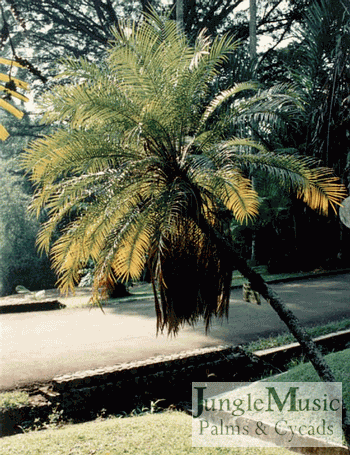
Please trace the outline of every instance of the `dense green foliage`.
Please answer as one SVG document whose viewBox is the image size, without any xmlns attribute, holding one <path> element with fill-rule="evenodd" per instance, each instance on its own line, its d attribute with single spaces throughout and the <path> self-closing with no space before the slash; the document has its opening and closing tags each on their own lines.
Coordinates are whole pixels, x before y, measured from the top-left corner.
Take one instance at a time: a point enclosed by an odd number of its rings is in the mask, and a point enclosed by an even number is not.
<svg viewBox="0 0 350 455">
<path fill-rule="evenodd" d="M 24 186 L 22 177 L 14 160 L 10 161 L 1 159 L 0 163 L 1 167 L 0 172 L 0 295 L 14 294 L 16 285 L 23 285 L 32 291 L 54 287 L 56 277 L 50 267 L 47 256 L 39 257 L 36 246 L 36 237 L 39 227 L 38 221 L 30 217 L 27 209 L 31 199 L 30 188 Z"/>
</svg>

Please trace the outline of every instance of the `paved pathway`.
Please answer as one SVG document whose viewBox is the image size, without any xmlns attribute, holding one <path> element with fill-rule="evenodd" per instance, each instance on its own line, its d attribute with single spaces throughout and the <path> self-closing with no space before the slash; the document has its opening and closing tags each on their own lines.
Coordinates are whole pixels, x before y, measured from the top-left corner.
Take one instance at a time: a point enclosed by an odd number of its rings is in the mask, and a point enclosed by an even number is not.
<svg viewBox="0 0 350 455">
<path fill-rule="evenodd" d="M 285 330 L 285 326 L 267 303 L 263 301 L 261 306 L 244 303 L 241 298 L 242 294 L 241 289 L 232 291 L 231 296 L 229 321 L 215 321 L 208 336 L 206 336 L 202 325 L 183 329 L 175 339 L 162 334 L 156 337 L 155 314 L 153 300 L 147 300 L 118 304 L 113 308 L 106 308 L 104 315 L 99 308 L 69 309 L 42 312 L 7 314 L 0 315 L 0 390 L 8 389 L 38 381 L 50 380 L 57 375 L 144 359 L 159 355 L 166 355 L 196 348 L 229 344 L 236 345 Z M 350 274 L 338 275 L 273 285 L 274 289 L 306 326 L 324 323 L 345 317 L 350 318 Z"/>
</svg>

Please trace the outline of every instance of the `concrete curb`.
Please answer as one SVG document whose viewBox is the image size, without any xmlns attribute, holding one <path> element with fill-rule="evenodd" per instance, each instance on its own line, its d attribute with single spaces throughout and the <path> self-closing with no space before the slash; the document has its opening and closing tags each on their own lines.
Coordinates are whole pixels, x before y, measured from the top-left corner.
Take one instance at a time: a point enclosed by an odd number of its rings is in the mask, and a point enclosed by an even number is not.
<svg viewBox="0 0 350 455">
<path fill-rule="evenodd" d="M 103 379 L 108 379 L 108 382 L 118 377 L 118 382 L 125 376 L 146 376 L 156 374 L 162 369 L 170 371 L 172 367 L 178 366 L 185 367 L 188 362 L 195 364 L 207 364 L 210 370 L 210 365 L 218 365 L 222 362 L 226 362 L 232 358 L 235 354 L 244 354 L 244 348 L 227 345 L 198 349 L 190 351 L 184 351 L 180 353 L 166 356 L 161 356 L 150 358 L 146 360 L 126 363 L 104 368 L 82 371 L 57 377 L 53 379 L 53 387 L 56 392 L 66 391 L 72 388 L 76 389 L 93 386 L 103 383 Z M 278 365 L 283 357 L 284 364 L 302 353 L 299 343 L 292 343 L 282 346 L 253 352 L 251 360 L 262 361 L 264 365 L 278 369 Z M 340 346 L 339 351 L 345 349 L 350 342 L 350 330 L 345 330 L 318 337 L 314 339 L 317 345 L 330 350 Z M 235 381 L 242 380 L 237 373 Z"/>
<path fill-rule="evenodd" d="M 276 364 L 291 358 L 302 354 L 302 349 L 299 343 L 295 342 L 290 344 L 278 347 L 255 351 L 254 355 L 269 363 Z M 336 332 L 322 336 L 317 337 L 313 339 L 317 346 L 330 350 L 340 345 L 344 349 L 346 345 L 350 344 L 350 330 L 346 330 L 342 331 Z"/>
<path fill-rule="evenodd" d="M 24 302 L 18 302 L 4 305 L 0 305 L 0 314 L 18 313 L 23 312 L 45 311 L 61 309 L 67 307 L 57 300 L 48 300 L 46 301 L 38 301 L 30 302 L 26 301 Z"/>
<path fill-rule="evenodd" d="M 226 382 L 255 381 L 274 373 L 281 373 L 281 367 L 280 360 L 282 355 L 284 365 L 301 352 L 297 343 L 288 345 L 256 352 L 252 354 L 246 353 L 243 347 L 223 346 L 186 351 L 168 356 L 160 356 L 141 361 L 127 363 L 99 369 L 78 372 L 54 378 L 51 389 L 61 397 L 58 401 L 68 399 L 73 403 L 68 408 L 74 407 L 76 403 L 84 402 L 94 394 L 101 396 L 105 393 L 111 398 L 115 394 L 120 395 L 121 390 L 125 391 L 125 399 L 131 389 L 132 391 L 127 401 L 133 401 L 135 393 L 135 385 L 140 399 L 149 401 L 165 397 L 164 384 L 169 392 L 165 400 L 191 401 L 189 387 L 193 381 L 222 381 Z M 332 349 L 344 350 L 350 341 L 350 330 L 315 338 L 316 344 Z M 181 383 L 182 389 L 177 397 L 175 391 Z M 104 401 L 101 397 L 100 402 Z"/>
</svg>

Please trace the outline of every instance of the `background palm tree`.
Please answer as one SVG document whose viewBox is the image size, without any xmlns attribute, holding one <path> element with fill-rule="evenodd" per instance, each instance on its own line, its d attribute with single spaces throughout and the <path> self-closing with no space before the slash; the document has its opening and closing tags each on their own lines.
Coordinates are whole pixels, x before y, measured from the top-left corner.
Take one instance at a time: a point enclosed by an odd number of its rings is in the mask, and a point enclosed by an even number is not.
<svg viewBox="0 0 350 455">
<path fill-rule="evenodd" d="M 334 208 L 347 194 L 329 169 L 316 167 L 313 159 L 272 152 L 250 139 L 227 136 L 236 120 L 242 121 L 252 115 L 270 128 L 276 111 L 295 111 L 298 102 L 291 92 L 286 94 L 274 89 L 242 100 L 242 94 L 256 92 L 256 84 L 248 82 L 238 84 L 211 97 L 211 90 L 217 79 L 221 65 L 238 44 L 227 38 L 210 40 L 202 31 L 192 48 L 174 21 L 146 15 L 141 24 L 125 23 L 113 31 L 115 41 L 103 66 L 92 64 L 83 59 L 67 60 L 62 82 L 44 100 L 45 121 L 59 126 L 55 132 L 32 143 L 24 157 L 24 163 L 38 189 L 32 207 L 38 215 L 44 207 L 50 219 L 42 227 L 38 242 L 41 249 L 49 251 L 52 237 L 58 230 L 60 235 L 51 248 L 53 264 L 59 276 L 59 285 L 64 291 L 74 286 L 88 260 L 95 262 L 94 297 L 99 299 L 99 288 L 118 278 L 124 280 L 139 278 L 146 264 L 151 272 L 157 315 L 157 329 L 176 333 L 184 322 L 193 324 L 202 316 L 208 329 L 212 316 L 227 316 L 232 271 L 236 267 L 269 302 L 300 342 L 324 380 L 335 380 L 319 353 L 294 316 L 278 299 L 259 276 L 236 253 L 230 233 L 231 219 L 242 224 L 258 215 L 259 198 L 248 177 L 257 169 L 262 170 L 283 188 L 294 192 L 312 208 L 327 215 L 329 204 Z"/>
<path fill-rule="evenodd" d="M 284 66 L 284 74 L 298 84 L 305 100 L 305 109 L 303 118 L 304 128 L 299 124 L 299 131 L 295 132 L 297 141 L 302 145 L 304 153 L 321 158 L 326 165 L 334 168 L 338 175 L 342 175 L 345 180 L 346 176 L 345 170 L 347 162 L 349 119 L 349 97 L 350 69 L 349 65 L 350 47 L 350 12 L 341 0 L 314 0 L 305 15 L 304 23 L 297 36 L 299 42 L 295 46 L 289 53 L 293 58 L 293 62 L 286 62 Z"/>
<path fill-rule="evenodd" d="M 333 168 L 335 172 L 346 186 L 350 184 L 349 163 L 350 144 L 349 140 L 350 122 L 349 100 L 350 74 L 349 58 L 350 46 L 350 13 L 345 3 L 340 0 L 313 0 L 304 15 L 293 42 L 288 46 L 274 52 L 275 57 L 271 62 L 278 74 L 275 80 L 284 81 L 293 81 L 303 100 L 304 110 L 295 116 L 295 122 L 283 130 L 275 131 L 268 136 L 260 128 L 259 132 L 268 145 L 274 140 L 283 146 L 294 147 L 303 155 L 313 156 L 325 165 Z M 294 225 L 295 229 L 286 241 L 286 251 L 291 244 L 295 244 L 294 260 L 290 255 L 284 268 L 288 267 L 289 263 L 294 263 L 294 267 L 298 270 L 298 264 L 303 263 L 304 270 L 312 270 L 316 268 L 335 269 L 347 266 L 347 246 L 350 239 L 350 232 L 343 227 L 336 216 L 331 216 L 326 220 L 298 203 L 294 203 L 291 207 L 289 220 L 286 226 Z M 332 240 L 326 248 L 319 248 L 326 230 Z M 273 73 L 270 65 L 262 78 L 267 84 Z M 258 235 L 258 245 L 262 244 Z"/>
</svg>

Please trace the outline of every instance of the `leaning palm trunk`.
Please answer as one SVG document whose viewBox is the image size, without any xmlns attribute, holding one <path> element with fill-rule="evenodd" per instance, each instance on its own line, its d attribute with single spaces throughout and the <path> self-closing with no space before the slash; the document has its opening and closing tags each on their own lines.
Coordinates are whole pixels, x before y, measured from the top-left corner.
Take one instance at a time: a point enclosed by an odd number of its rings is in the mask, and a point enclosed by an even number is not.
<svg viewBox="0 0 350 455">
<path fill-rule="evenodd" d="M 290 309 L 288 309 L 275 292 L 269 287 L 260 274 L 251 268 L 243 258 L 238 255 L 232 243 L 225 238 L 211 227 L 206 221 L 204 216 L 197 222 L 203 232 L 205 232 L 210 238 L 215 238 L 219 248 L 223 248 L 226 252 L 226 254 L 231 256 L 235 268 L 251 283 L 251 287 L 260 294 L 270 305 L 284 323 L 285 323 L 289 330 L 297 340 L 322 381 L 327 382 L 336 382 L 334 375 L 321 353 L 312 339 L 302 327 L 299 320 Z M 350 451 L 350 417 L 343 399 L 342 404 L 342 427 L 345 439 Z"/>
<path fill-rule="evenodd" d="M 278 296 L 267 284 L 260 275 L 247 265 L 243 259 L 234 254 L 234 250 L 231 246 L 230 253 L 234 258 L 236 267 L 245 278 L 249 280 L 253 289 L 261 294 L 275 311 L 283 322 L 285 323 L 289 330 L 294 336 L 301 346 L 305 354 L 315 369 L 320 379 L 326 382 L 336 382 L 334 375 L 321 353 L 314 342 L 301 325 L 298 319 L 289 308 L 288 309 Z M 346 442 L 350 449 L 350 416 L 349 416 L 343 399 L 342 404 L 342 426 Z"/>
</svg>

